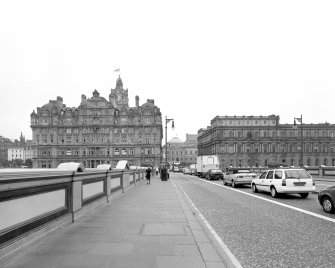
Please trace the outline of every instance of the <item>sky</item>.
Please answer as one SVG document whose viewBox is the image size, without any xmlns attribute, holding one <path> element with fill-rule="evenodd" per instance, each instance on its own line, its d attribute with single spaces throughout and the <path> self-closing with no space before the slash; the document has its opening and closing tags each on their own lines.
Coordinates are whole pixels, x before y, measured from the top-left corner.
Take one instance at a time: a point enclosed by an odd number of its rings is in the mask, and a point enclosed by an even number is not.
<svg viewBox="0 0 335 268">
<path fill-rule="evenodd" d="M 58 1 L 13 0 L 0 2 L 0 135 L 12 139 L 18 139 L 21 133 L 31 140 L 30 113 L 61 95 L 67 107 L 78 107 L 83 93 L 90 98 L 95 89 L 107 100 L 111 89 L 115 87 L 117 78 L 120 74 L 125 88 L 129 90 L 129 106 L 135 106 L 135 96 L 139 95 L 141 105 L 148 99 L 153 99 L 162 112 L 164 126 L 166 116 L 175 120 L 175 130 L 168 129 L 168 139 L 175 135 L 184 140 L 187 133 L 196 134 L 200 128 L 206 128 L 215 116 L 252 115 L 280 115 L 280 123 L 293 123 L 294 118 L 302 115 L 304 123 L 335 123 L 335 1 L 297 1 L 291 0 L 274 1 L 176 0 L 162 1 L 158 0 Z M 120 68 L 120 73 L 113 71 Z"/>
</svg>

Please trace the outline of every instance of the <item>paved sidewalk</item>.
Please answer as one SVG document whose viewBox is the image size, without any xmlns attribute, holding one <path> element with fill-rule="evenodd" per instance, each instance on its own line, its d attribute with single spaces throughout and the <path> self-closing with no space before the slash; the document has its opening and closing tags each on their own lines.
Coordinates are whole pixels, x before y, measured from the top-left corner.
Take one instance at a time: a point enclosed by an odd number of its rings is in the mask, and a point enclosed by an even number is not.
<svg viewBox="0 0 335 268">
<path fill-rule="evenodd" d="M 108 205 L 101 207 L 90 214 L 83 217 L 77 222 L 56 231 L 30 246 L 28 251 L 20 254 L 4 267 L 23 267 L 27 268 L 52 267 L 110 267 L 163 268 L 167 267 L 190 268 L 208 268 L 225 267 L 221 259 L 209 239 L 207 234 L 197 220 L 181 192 L 179 188 L 173 184 L 171 179 L 167 181 L 161 181 L 158 176 L 153 176 L 150 186 L 144 181 L 124 193 L 112 196 L 112 200 Z"/>
</svg>

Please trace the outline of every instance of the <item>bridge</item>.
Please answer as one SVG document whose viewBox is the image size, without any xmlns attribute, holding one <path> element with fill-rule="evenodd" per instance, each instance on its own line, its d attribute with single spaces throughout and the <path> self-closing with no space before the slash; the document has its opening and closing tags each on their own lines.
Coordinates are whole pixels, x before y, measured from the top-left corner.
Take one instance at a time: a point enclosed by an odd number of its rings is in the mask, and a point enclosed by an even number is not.
<svg viewBox="0 0 335 268">
<path fill-rule="evenodd" d="M 87 169 L 78 164 L 62 169 L 33 169 L 9 170 L 0 172 L 0 267 L 175 267 L 239 267 L 228 251 L 224 252 L 212 241 L 210 234 L 202 225 L 180 190 L 171 180 L 161 181 L 159 176 L 154 176 L 149 184 L 145 183 L 144 168 L 113 170 L 107 167 Z"/>
<path fill-rule="evenodd" d="M 145 168 L 137 167 L 130 169 L 125 168 L 111 169 L 109 165 L 102 165 L 97 168 L 88 169 L 77 163 L 65 164 L 57 169 L 16 169 L 1 170 L 0 176 L 0 267 L 7 267 L 178 267 L 240 267 L 239 263 L 227 248 L 222 247 L 188 201 L 183 192 L 172 180 L 161 181 L 159 176 L 154 176 L 148 186 L 145 181 Z M 334 181 L 335 167 L 305 167 L 317 181 Z"/>
</svg>

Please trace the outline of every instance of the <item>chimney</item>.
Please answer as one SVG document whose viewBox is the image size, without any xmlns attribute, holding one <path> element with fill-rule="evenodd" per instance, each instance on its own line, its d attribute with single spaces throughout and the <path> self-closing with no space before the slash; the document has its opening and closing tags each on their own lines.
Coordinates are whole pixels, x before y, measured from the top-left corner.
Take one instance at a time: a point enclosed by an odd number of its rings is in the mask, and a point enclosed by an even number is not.
<svg viewBox="0 0 335 268">
<path fill-rule="evenodd" d="M 135 96 L 136 109 L 137 108 L 139 107 L 139 96 Z"/>
</svg>

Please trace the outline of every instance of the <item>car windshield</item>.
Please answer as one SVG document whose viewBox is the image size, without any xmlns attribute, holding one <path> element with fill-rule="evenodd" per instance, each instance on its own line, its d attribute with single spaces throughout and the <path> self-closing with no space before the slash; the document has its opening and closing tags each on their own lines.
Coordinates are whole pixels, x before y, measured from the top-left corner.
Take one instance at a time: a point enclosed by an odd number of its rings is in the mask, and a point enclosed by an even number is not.
<svg viewBox="0 0 335 268">
<path fill-rule="evenodd" d="M 310 174 L 305 170 L 285 170 L 285 177 L 288 179 L 305 178 L 311 178 Z"/>
<path fill-rule="evenodd" d="M 222 173 L 222 171 L 220 170 L 211 170 L 212 173 Z"/>
</svg>

